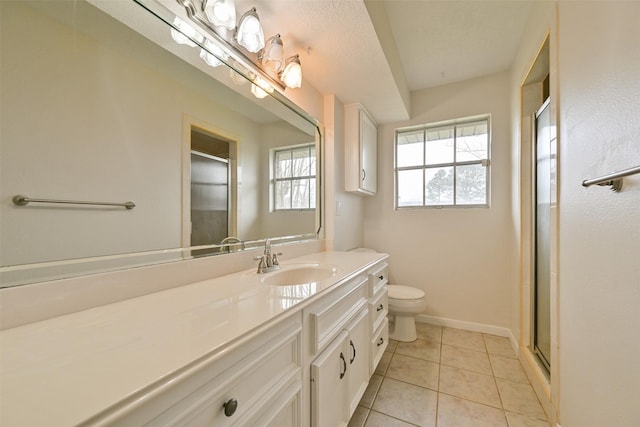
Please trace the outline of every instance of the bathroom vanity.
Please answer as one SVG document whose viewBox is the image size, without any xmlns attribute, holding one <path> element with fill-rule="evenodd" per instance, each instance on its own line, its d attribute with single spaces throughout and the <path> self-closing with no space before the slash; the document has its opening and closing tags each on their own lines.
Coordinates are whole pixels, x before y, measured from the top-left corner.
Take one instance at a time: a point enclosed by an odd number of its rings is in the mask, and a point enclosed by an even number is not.
<svg viewBox="0 0 640 427">
<path fill-rule="evenodd" d="M 252 269 L 4 330 L 0 335 L 2 354 L 0 371 L 2 396 L 0 424 L 10 426 L 188 425 L 193 426 L 346 426 L 387 345 L 388 338 L 386 290 L 387 276 L 386 254 L 372 253 L 320 252 L 284 261 L 279 271 L 261 274 Z"/>
</svg>

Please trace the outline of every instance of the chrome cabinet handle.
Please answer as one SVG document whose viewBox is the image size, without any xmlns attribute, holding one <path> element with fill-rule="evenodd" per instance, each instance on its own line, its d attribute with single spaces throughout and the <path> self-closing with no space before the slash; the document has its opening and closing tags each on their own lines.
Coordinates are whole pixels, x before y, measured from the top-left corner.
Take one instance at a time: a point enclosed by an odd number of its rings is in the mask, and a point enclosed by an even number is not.
<svg viewBox="0 0 640 427">
<path fill-rule="evenodd" d="M 362 173 L 362 181 L 365 181 L 366 176 L 366 172 L 363 168 Z"/>
<path fill-rule="evenodd" d="M 377 345 L 378 347 L 384 344 L 384 339 L 385 338 L 381 337 L 378 342 Z"/>
<path fill-rule="evenodd" d="M 354 361 L 356 357 L 356 349 L 354 344 L 352 340 L 350 340 L 350 345 L 353 351 L 353 355 L 351 359 L 350 358 L 350 363 L 351 365 Z"/>
<path fill-rule="evenodd" d="M 236 412 L 238 404 L 237 400 L 234 397 L 223 404 L 224 412 L 225 416 L 230 417 Z"/>
<path fill-rule="evenodd" d="M 379 277 L 378 275 L 379 280 L 382 280 L 380 281 L 384 280 L 384 275 L 380 275 Z"/>
<path fill-rule="evenodd" d="M 378 308 L 377 306 L 376 312 L 377 310 L 378 312 L 384 309 L 384 308 L 383 304 L 380 304 Z"/>
<path fill-rule="evenodd" d="M 347 365 L 346 361 L 342 352 L 341 352 L 339 357 L 342 361 L 343 365 L 343 370 L 344 371 L 340 372 L 340 379 L 341 379 L 345 376 L 347 369 Z"/>
</svg>

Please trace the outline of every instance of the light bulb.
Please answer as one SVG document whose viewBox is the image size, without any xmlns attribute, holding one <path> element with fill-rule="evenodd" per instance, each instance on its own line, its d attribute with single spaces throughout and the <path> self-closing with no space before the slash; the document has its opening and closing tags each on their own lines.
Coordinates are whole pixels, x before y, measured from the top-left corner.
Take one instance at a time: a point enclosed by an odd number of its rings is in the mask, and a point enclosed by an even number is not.
<svg viewBox="0 0 640 427">
<path fill-rule="evenodd" d="M 203 6 L 204 11 L 207 18 L 211 23 L 217 26 L 223 27 L 229 30 L 233 30 L 235 28 L 236 20 L 236 14 L 234 0 L 206 0 Z"/>
<path fill-rule="evenodd" d="M 301 64 L 299 60 L 299 55 L 295 55 L 287 59 L 287 64 L 280 77 L 287 87 L 292 88 L 300 88 L 302 81 L 302 73 Z"/>
<path fill-rule="evenodd" d="M 177 29 L 173 28 L 171 30 L 171 35 L 174 40 L 179 44 L 183 44 L 191 47 L 195 47 L 196 43 L 192 40 L 195 40 L 200 43 L 204 40 L 203 35 L 190 25 L 178 17 L 174 17 L 173 24 Z"/>
<path fill-rule="evenodd" d="M 255 53 L 260 51 L 265 45 L 264 34 L 255 8 L 252 8 L 241 17 L 238 26 L 236 34 L 236 39 L 239 44 L 244 47 L 250 52 Z"/>
<path fill-rule="evenodd" d="M 205 43 L 206 50 L 201 48 L 200 56 L 207 64 L 213 67 L 217 67 L 223 63 L 222 60 L 226 60 L 228 57 L 221 48 L 210 40 L 206 40 Z"/>
</svg>

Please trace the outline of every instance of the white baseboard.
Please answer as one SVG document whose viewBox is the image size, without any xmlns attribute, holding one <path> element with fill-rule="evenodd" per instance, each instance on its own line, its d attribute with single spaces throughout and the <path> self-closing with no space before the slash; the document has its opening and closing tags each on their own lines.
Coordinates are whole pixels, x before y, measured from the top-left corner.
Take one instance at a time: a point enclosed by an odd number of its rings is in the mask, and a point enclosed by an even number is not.
<svg viewBox="0 0 640 427">
<path fill-rule="evenodd" d="M 508 338 L 514 351 L 518 356 L 519 352 L 519 346 L 517 341 L 512 332 L 509 328 L 497 326 L 457 320 L 455 319 L 443 318 L 421 314 L 416 317 L 416 322 L 426 323 L 434 325 L 466 330 L 504 337 Z"/>
</svg>

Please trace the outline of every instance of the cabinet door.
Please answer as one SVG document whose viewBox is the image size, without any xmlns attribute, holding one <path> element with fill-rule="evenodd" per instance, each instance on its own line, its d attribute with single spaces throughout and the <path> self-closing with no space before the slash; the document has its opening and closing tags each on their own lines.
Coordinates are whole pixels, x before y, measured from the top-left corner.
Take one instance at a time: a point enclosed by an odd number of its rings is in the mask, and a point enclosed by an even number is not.
<svg viewBox="0 0 640 427">
<path fill-rule="evenodd" d="M 349 391 L 349 416 L 353 415 L 356 408 L 368 385 L 370 376 L 369 373 L 369 344 L 370 338 L 368 316 L 368 309 L 364 308 L 358 315 L 347 327 L 349 334 Z"/>
<path fill-rule="evenodd" d="M 360 130 L 361 140 L 360 155 L 361 157 L 360 162 L 362 169 L 362 180 L 361 187 L 364 191 L 375 194 L 377 190 L 377 130 L 375 125 L 366 113 L 360 111 Z"/>
<path fill-rule="evenodd" d="M 349 398 L 348 394 L 349 376 L 349 357 L 350 353 L 349 336 L 348 331 L 342 331 L 316 359 L 311 363 L 311 378 L 312 384 L 311 389 L 312 427 L 342 427 L 347 425 L 349 420 Z"/>
</svg>

